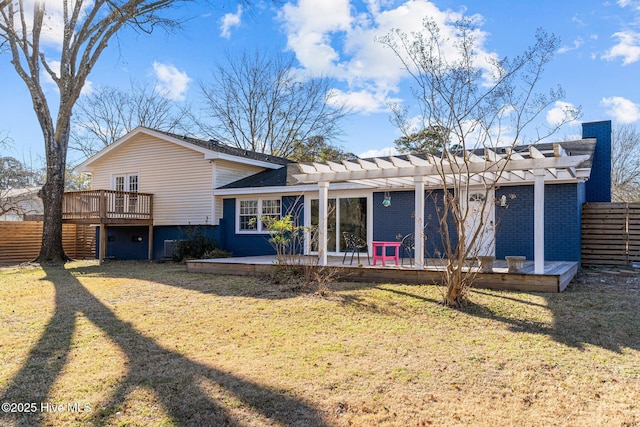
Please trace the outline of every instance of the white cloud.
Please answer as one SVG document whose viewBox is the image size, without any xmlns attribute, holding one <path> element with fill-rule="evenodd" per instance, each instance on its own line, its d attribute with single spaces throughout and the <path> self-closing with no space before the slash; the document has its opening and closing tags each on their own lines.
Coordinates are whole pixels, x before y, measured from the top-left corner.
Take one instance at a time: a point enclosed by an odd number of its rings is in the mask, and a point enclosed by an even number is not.
<svg viewBox="0 0 640 427">
<path fill-rule="evenodd" d="M 584 43 L 584 42 L 582 38 L 578 38 L 573 41 L 573 42 L 571 46 L 563 46 L 558 49 L 558 54 L 563 54 L 573 50 L 575 50 L 581 47 Z"/>
<path fill-rule="evenodd" d="M 561 101 L 556 101 L 554 105 L 551 109 L 547 111 L 546 118 L 547 123 L 553 127 L 558 126 L 562 124 L 567 123 L 567 119 L 570 118 L 577 109 L 572 103 Z"/>
<path fill-rule="evenodd" d="M 622 124 L 635 122 L 640 120 L 640 109 L 639 105 L 623 97 L 610 97 L 608 98 L 603 98 L 601 103 L 607 110 L 607 114 L 611 115 L 615 120 Z"/>
<path fill-rule="evenodd" d="M 300 0 L 296 3 L 290 2 L 284 6 L 280 15 L 287 38 L 287 47 L 294 52 L 301 65 L 314 74 L 325 74 L 336 78 L 346 86 L 341 95 L 358 112 L 380 111 L 390 100 L 391 96 L 398 92 L 398 86 L 407 75 L 395 54 L 376 40 L 398 29 L 407 34 L 423 29 L 423 19 L 428 16 L 439 25 L 443 37 L 451 40 L 445 51 L 452 61 L 454 50 L 452 46 L 457 36 L 451 24 L 463 17 L 463 12 L 442 11 L 432 2 L 425 0 L 409 0 L 392 9 L 391 2 L 369 0 L 362 2 L 367 8 L 359 12 L 349 0 Z M 494 56 L 483 49 L 486 38 L 486 32 L 478 31 L 474 35 L 476 40 L 478 57 Z M 480 16 L 466 16 L 480 24 Z"/>
<path fill-rule="evenodd" d="M 173 65 L 154 62 L 153 65 L 155 76 L 158 81 L 158 89 L 165 97 L 171 100 L 178 101 L 184 100 L 185 93 L 191 80 L 185 72 L 181 72 Z"/>
<path fill-rule="evenodd" d="M 395 147 L 386 147 L 377 150 L 375 149 L 366 151 L 357 156 L 363 158 L 383 157 L 392 156 L 396 155 L 401 154 Z"/>
<path fill-rule="evenodd" d="M 390 100 L 386 93 L 375 92 L 364 90 L 357 90 L 348 92 L 344 92 L 334 88 L 328 103 L 334 103 L 345 106 L 349 109 L 364 114 L 383 112 L 387 111 L 387 104 Z M 398 102 L 400 100 L 393 100 Z"/>
<path fill-rule="evenodd" d="M 52 86 L 58 89 L 57 85 L 49 73 L 43 68 L 41 70 L 41 79 L 44 84 Z M 47 62 L 52 71 L 59 77 L 60 75 L 60 71 L 61 61 L 48 59 Z"/>
<path fill-rule="evenodd" d="M 237 27 L 241 24 L 241 20 L 243 9 L 241 5 L 238 5 L 236 13 L 234 14 L 231 13 L 225 14 L 221 20 L 221 37 L 228 39 L 231 37 L 231 28 Z"/>
<path fill-rule="evenodd" d="M 81 90 L 81 95 L 83 95 L 87 96 L 92 95 L 95 91 L 92 81 L 86 80 L 84 85 Z"/>
<path fill-rule="evenodd" d="M 640 11 L 640 1 L 636 0 L 618 0 L 617 3 L 620 7 L 625 7 L 629 6 L 635 9 Z"/>
<path fill-rule="evenodd" d="M 58 49 L 62 47 L 63 36 L 64 32 L 64 2 L 60 1 L 49 1 L 45 2 L 45 13 L 40 37 L 40 41 L 43 47 L 49 46 Z M 40 0 L 24 0 L 23 8 L 24 12 L 26 25 L 29 31 L 32 31 L 34 4 L 43 2 Z M 82 23 L 88 9 L 93 6 L 93 2 L 85 2 L 81 7 L 79 22 Z M 16 13 L 15 20 L 16 29 L 20 31 L 21 23 L 18 15 Z M 69 9 L 75 7 L 75 2 L 70 2 Z"/>
<path fill-rule="evenodd" d="M 623 57 L 623 65 L 628 65 L 640 60 L 640 33 L 632 30 L 627 30 L 623 31 L 617 32 L 611 36 L 617 38 L 618 43 L 611 48 L 607 53 L 602 56 L 603 59 L 608 60 L 613 60 L 619 57 Z"/>
</svg>

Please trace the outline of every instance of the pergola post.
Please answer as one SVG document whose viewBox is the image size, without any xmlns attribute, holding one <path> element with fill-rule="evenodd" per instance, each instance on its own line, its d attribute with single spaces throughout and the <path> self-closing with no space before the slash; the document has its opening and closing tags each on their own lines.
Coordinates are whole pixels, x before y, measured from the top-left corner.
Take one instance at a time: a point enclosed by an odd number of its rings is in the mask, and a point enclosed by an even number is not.
<svg viewBox="0 0 640 427">
<path fill-rule="evenodd" d="M 319 205 L 318 244 L 319 266 L 327 266 L 327 244 L 328 240 L 327 236 L 328 230 L 327 224 L 328 212 L 328 194 L 329 182 L 325 181 L 321 182 L 318 182 L 319 194 Z"/>
<path fill-rule="evenodd" d="M 415 262 L 414 264 L 416 269 L 424 269 L 424 212 L 425 190 L 425 178 L 421 176 L 415 176 L 414 179 L 415 205 L 414 209 L 415 215 L 414 231 L 415 243 L 414 250 Z"/>
<path fill-rule="evenodd" d="M 533 172 L 535 178 L 534 183 L 534 274 L 544 274 L 544 264 L 545 258 L 544 243 L 545 245 L 544 232 L 545 225 L 544 218 L 544 207 L 545 185 L 544 181 L 545 173 L 545 169 L 535 170 Z"/>
</svg>

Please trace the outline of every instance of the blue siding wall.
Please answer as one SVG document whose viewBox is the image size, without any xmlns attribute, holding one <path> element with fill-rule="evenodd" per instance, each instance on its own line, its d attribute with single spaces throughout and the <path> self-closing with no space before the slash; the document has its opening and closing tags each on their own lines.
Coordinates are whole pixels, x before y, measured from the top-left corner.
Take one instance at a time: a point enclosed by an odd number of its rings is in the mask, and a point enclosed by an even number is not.
<svg viewBox="0 0 640 427">
<path fill-rule="evenodd" d="M 545 260 L 580 261 L 581 241 L 580 219 L 581 207 L 584 191 L 582 184 L 556 184 L 545 186 Z M 496 207 L 496 221 L 498 229 L 496 243 L 496 257 L 503 260 L 505 256 L 516 255 L 524 256 L 531 260 L 534 256 L 534 186 L 502 187 L 495 192 L 498 200 L 503 194 L 509 196 L 513 193 L 517 198 L 508 201 L 508 208 Z"/>
<path fill-rule="evenodd" d="M 204 236 L 214 241 L 218 247 L 223 248 L 223 244 L 221 241 L 221 227 L 209 225 L 201 225 L 197 226 L 160 226 L 154 227 L 154 259 L 160 259 L 164 258 L 164 240 L 183 240 L 195 235 Z"/>
<path fill-rule="evenodd" d="M 223 214 L 224 220 L 220 222 L 223 227 L 223 238 L 225 242 L 224 249 L 230 252 L 235 256 L 252 256 L 274 254 L 276 253 L 268 241 L 270 235 L 266 234 L 236 234 L 236 217 L 235 213 L 236 203 L 236 199 L 224 199 Z"/>
<path fill-rule="evenodd" d="M 106 257 L 122 260 L 148 260 L 148 227 L 144 226 L 113 226 L 107 228 L 107 240 Z M 199 226 L 195 227 L 187 226 L 157 226 L 153 228 L 153 248 L 152 259 L 157 260 L 164 258 L 164 240 L 175 240 L 188 238 L 189 234 L 197 233 L 199 235 L 205 235 L 214 240 L 220 245 L 219 237 L 220 233 L 219 227 L 213 226 Z M 99 226 L 96 230 L 96 247 L 99 248 Z M 96 259 L 100 254 L 96 253 Z"/>
<path fill-rule="evenodd" d="M 223 207 L 223 220 L 221 220 L 222 236 L 222 240 L 224 243 L 224 249 L 231 252 L 235 256 L 247 256 L 268 255 L 275 254 L 275 251 L 269 242 L 269 234 L 236 234 L 236 217 L 235 213 L 236 205 L 236 199 L 225 199 Z M 304 201 L 303 197 L 295 196 L 284 196 L 282 199 L 283 214 L 292 214 L 295 220 L 297 225 L 303 225 L 304 217 Z"/>
<path fill-rule="evenodd" d="M 586 184 L 586 202 L 611 202 L 611 180 L 612 158 L 611 152 L 612 148 L 612 130 L 611 121 L 600 121 L 602 122 L 582 123 L 583 138 L 595 137 L 597 140 L 590 177 Z"/>
<path fill-rule="evenodd" d="M 105 258 L 110 258 L 122 260 L 144 260 L 148 259 L 148 227 L 130 226 L 120 226 L 116 227 L 107 227 L 107 241 Z M 100 247 L 99 236 L 99 226 L 96 229 L 96 249 Z M 97 249 L 96 251 L 96 259 L 99 255 Z M 142 239 L 140 242 L 138 237 Z"/>
</svg>

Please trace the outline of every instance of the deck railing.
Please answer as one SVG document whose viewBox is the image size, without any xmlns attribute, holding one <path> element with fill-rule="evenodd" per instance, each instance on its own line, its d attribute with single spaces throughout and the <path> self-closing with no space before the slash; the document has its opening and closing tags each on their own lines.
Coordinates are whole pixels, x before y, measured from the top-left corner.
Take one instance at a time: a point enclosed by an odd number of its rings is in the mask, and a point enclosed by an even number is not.
<svg viewBox="0 0 640 427">
<path fill-rule="evenodd" d="M 103 223 L 114 222 L 125 223 L 131 221 L 153 221 L 153 195 L 147 193 L 127 192 L 108 190 L 89 190 L 82 191 L 65 192 L 63 202 L 63 220 L 82 222 L 94 221 Z"/>
</svg>

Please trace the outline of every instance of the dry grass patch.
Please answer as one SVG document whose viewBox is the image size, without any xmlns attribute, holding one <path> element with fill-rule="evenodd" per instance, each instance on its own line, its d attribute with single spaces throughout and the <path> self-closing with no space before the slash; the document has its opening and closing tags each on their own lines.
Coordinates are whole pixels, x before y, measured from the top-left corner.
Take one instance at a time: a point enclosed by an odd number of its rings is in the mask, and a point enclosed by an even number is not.
<svg viewBox="0 0 640 427">
<path fill-rule="evenodd" d="M 282 291 L 257 278 L 188 274 L 183 265 L 116 262 L 100 266 L 82 261 L 62 268 L 10 267 L 0 269 L 0 320 L 8 326 L 0 341 L 0 393 L 4 402 L 82 403 L 92 411 L 24 414 L 0 414 L 0 425 L 338 425 L 467 425 L 490 426 L 605 425 L 640 426 L 640 329 L 638 277 L 582 275 L 564 293 L 551 295 L 475 290 L 471 296 L 473 304 L 457 311 L 440 306 L 440 287 L 340 283 L 326 296 Z"/>
</svg>

